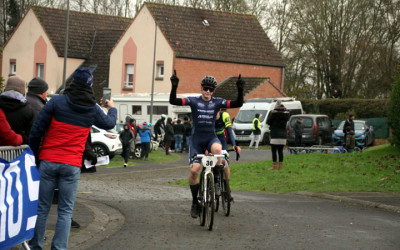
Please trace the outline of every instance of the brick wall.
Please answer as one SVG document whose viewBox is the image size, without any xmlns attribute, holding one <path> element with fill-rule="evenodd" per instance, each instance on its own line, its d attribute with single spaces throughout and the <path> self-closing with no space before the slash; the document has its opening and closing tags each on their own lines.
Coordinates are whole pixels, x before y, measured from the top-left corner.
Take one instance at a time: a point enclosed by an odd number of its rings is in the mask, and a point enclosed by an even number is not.
<svg viewBox="0 0 400 250">
<path fill-rule="evenodd" d="M 174 61 L 174 69 L 176 69 L 180 82 L 178 90 L 178 93 L 200 93 L 200 83 L 204 76 L 209 75 L 214 76 L 218 83 L 231 76 L 238 76 L 240 73 L 242 76 L 255 77 L 270 77 L 270 79 L 279 89 L 281 81 L 281 76 L 282 68 L 278 67 L 262 66 L 231 63 L 208 61 L 188 59 L 176 58 Z"/>
</svg>

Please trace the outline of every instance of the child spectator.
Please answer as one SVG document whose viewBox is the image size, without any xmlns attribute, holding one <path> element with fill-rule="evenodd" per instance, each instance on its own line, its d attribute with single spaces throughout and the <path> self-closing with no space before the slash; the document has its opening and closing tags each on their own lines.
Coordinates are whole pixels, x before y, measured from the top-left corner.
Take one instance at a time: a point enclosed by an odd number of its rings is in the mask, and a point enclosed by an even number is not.
<svg viewBox="0 0 400 250">
<path fill-rule="evenodd" d="M 126 124 L 125 123 L 124 128 L 119 137 L 120 140 L 122 144 L 123 150 L 122 154 L 121 155 L 124 159 L 124 167 L 127 167 L 128 163 L 129 156 L 130 154 L 130 150 L 131 144 L 134 139 L 133 133 L 132 132 L 128 124 Z"/>
<path fill-rule="evenodd" d="M 144 122 L 142 127 L 140 128 L 139 132 L 141 139 L 141 148 L 142 146 L 141 157 L 143 159 L 148 160 L 148 155 L 150 152 L 150 148 L 151 134 L 150 130 L 149 130 L 146 122 Z"/>
</svg>

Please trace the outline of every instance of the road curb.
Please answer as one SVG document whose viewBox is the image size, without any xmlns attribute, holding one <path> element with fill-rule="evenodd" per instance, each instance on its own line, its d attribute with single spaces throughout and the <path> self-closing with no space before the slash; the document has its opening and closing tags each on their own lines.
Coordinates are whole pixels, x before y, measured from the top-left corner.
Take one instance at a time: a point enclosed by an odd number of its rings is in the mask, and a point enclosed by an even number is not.
<svg viewBox="0 0 400 250">
<path fill-rule="evenodd" d="M 332 200 L 341 202 L 345 202 L 353 204 L 358 204 L 367 207 L 375 208 L 379 208 L 388 211 L 400 214 L 400 207 L 389 205 L 384 204 L 380 203 L 357 199 L 341 196 L 334 195 L 323 193 L 315 193 L 303 191 L 299 192 L 295 192 L 295 194 L 304 196 L 313 197 Z"/>
<path fill-rule="evenodd" d="M 90 200 L 77 198 L 76 202 L 81 204 L 88 208 L 93 214 L 93 221 L 90 222 L 87 227 L 83 228 L 77 232 L 71 235 L 69 239 L 69 249 L 86 249 L 99 243 L 103 240 L 120 231 L 122 227 L 125 222 L 125 218 L 122 213 L 118 210 L 102 203 L 97 202 Z"/>
</svg>

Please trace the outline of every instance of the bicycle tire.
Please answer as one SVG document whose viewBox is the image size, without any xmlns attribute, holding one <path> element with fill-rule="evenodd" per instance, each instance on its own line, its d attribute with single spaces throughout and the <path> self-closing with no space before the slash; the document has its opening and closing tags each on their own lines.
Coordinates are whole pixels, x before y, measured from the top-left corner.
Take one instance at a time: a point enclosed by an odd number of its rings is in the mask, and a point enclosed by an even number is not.
<svg viewBox="0 0 400 250">
<path fill-rule="evenodd" d="M 205 224 L 206 219 L 205 204 L 205 198 L 204 196 L 203 198 L 204 190 L 204 182 L 203 180 L 204 172 L 201 172 L 200 179 L 200 184 L 198 196 L 199 197 L 203 197 L 202 199 L 199 198 L 199 203 L 198 201 L 199 206 L 201 206 L 199 217 L 199 220 L 200 226 L 204 226 Z"/>
<path fill-rule="evenodd" d="M 208 230 L 211 231 L 213 226 L 214 219 L 215 205 L 215 199 L 214 178 L 212 173 L 207 174 L 207 184 L 206 197 L 204 206 L 206 221 L 206 225 Z"/>
<path fill-rule="evenodd" d="M 223 212 L 225 216 L 229 216 L 230 215 L 231 201 L 229 195 L 230 189 L 229 185 L 229 181 L 224 179 L 223 182 L 223 184 L 221 200 Z"/>
<path fill-rule="evenodd" d="M 221 195 L 215 195 L 215 212 L 218 212 L 219 208 L 219 199 L 221 196 L 221 202 L 223 198 L 222 197 L 222 187 L 220 187 L 221 191 L 221 193 L 220 191 Z M 223 179 L 222 178 L 221 171 L 218 172 L 220 176 L 219 175 L 219 180 Z M 214 184 L 215 186 L 215 183 Z"/>
</svg>

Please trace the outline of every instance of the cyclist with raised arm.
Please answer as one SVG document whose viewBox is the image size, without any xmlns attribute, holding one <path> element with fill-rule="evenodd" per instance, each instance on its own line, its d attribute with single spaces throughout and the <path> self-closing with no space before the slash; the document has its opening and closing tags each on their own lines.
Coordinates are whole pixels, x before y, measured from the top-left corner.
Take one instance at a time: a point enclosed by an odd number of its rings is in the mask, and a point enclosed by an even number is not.
<svg viewBox="0 0 400 250">
<path fill-rule="evenodd" d="M 215 128 L 216 134 L 222 145 L 222 149 L 224 150 L 228 150 L 228 146 L 225 134 L 225 130 L 226 130 L 229 140 L 233 147 L 233 148 L 236 152 L 236 153 L 240 154 L 241 150 L 242 149 L 238 146 L 236 144 L 235 138 L 233 134 L 231 121 L 229 113 L 226 112 L 226 109 L 220 109 L 220 110 L 217 114 L 215 122 Z M 228 181 L 230 178 L 230 169 L 228 164 L 226 170 Z"/>
<path fill-rule="evenodd" d="M 200 209 L 197 198 L 199 189 L 199 181 L 198 177 L 200 170 L 200 159 L 195 159 L 192 163 L 192 156 L 195 154 L 200 154 L 204 153 L 205 149 L 214 154 L 221 154 L 222 146 L 215 132 L 215 118 L 220 108 L 234 108 L 241 107 L 243 103 L 243 95 L 244 81 L 242 80 L 240 74 L 236 83 L 238 92 L 238 96 L 236 100 L 233 101 L 211 96 L 215 90 L 217 83 L 214 77 L 210 76 L 204 77 L 201 82 L 201 96 L 192 96 L 184 98 L 177 98 L 176 95 L 179 79 L 174 70 L 174 74 L 170 78 L 172 86 L 170 97 L 170 102 L 172 105 L 185 106 L 190 106 L 193 119 L 193 124 L 191 138 L 191 145 L 189 151 L 191 166 L 189 178 L 189 182 L 193 200 L 192 201 L 191 214 L 192 218 L 197 218 L 199 214 Z M 216 164 L 221 165 L 221 160 Z"/>
</svg>

